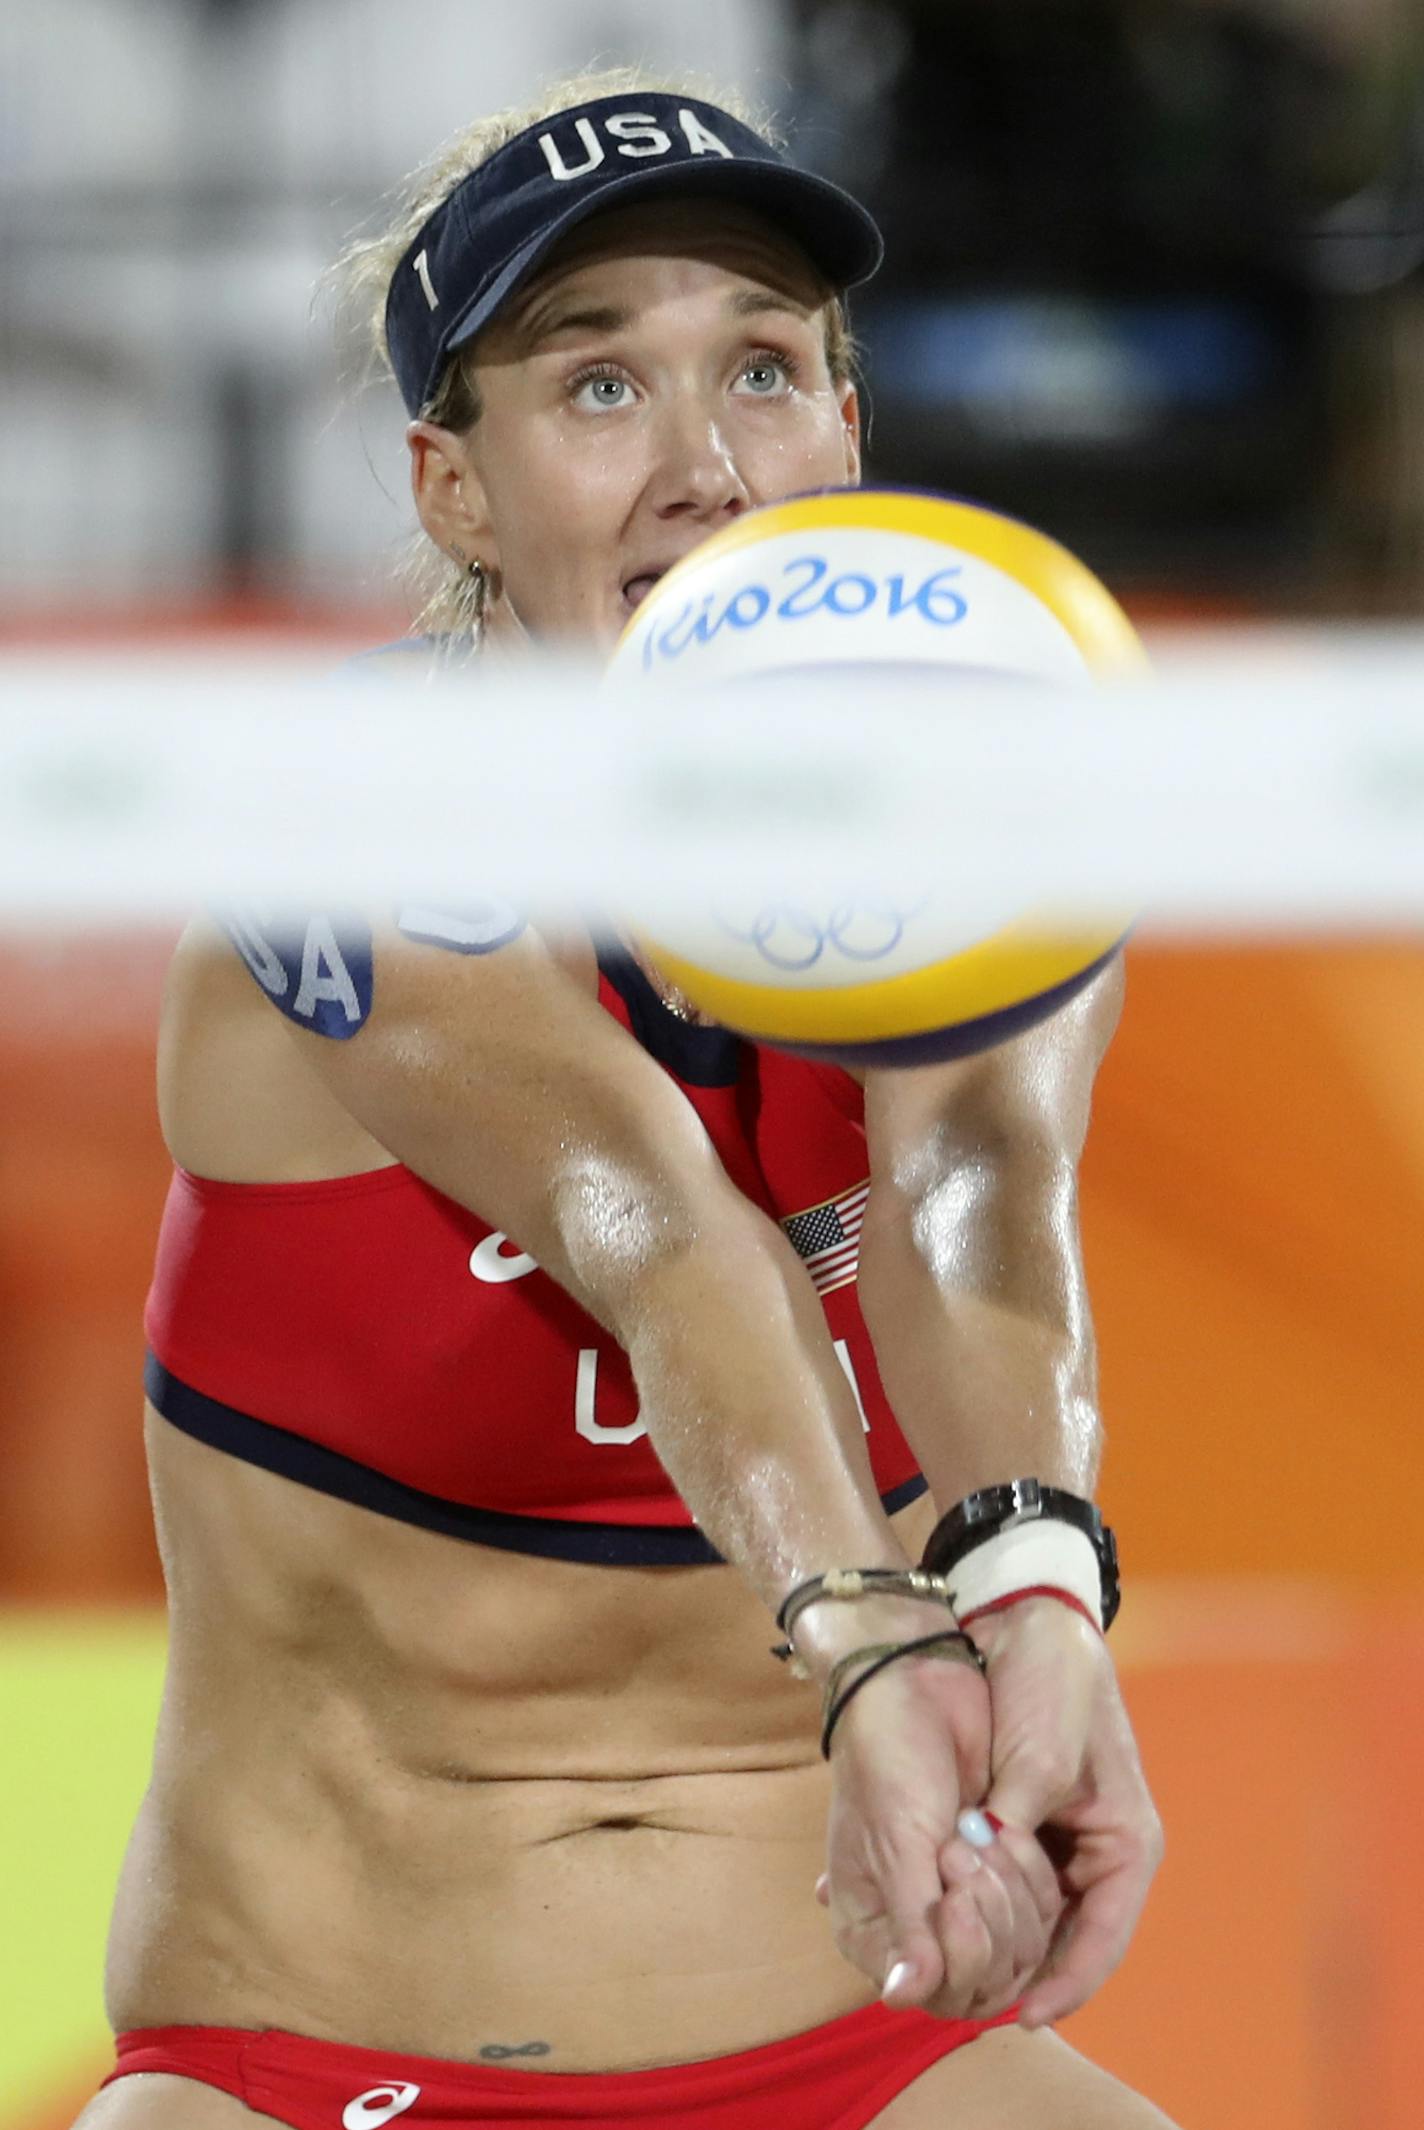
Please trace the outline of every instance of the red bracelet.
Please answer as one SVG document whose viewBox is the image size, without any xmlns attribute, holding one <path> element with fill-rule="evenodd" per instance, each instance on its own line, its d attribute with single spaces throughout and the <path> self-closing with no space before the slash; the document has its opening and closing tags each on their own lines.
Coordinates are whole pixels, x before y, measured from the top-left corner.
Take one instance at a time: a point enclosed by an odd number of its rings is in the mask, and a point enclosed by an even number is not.
<svg viewBox="0 0 1424 2130">
<path fill-rule="evenodd" d="M 1070 1608 L 1090 1623 L 1100 1635 L 1103 1631 L 1098 1620 L 1086 1604 L 1073 1593 L 1057 1586 L 1039 1585 L 1012 1592 L 979 1606 L 959 1617 L 959 1624 L 966 1629 L 974 1622 L 987 1616 L 1003 1612 L 1029 1599 L 1040 1598 L 1052 1599 Z"/>
</svg>

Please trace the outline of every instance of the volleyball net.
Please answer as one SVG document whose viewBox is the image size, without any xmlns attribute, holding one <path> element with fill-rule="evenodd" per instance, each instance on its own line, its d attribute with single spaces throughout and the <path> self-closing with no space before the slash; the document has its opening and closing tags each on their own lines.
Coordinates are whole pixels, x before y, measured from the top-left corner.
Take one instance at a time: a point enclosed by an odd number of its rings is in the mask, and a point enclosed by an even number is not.
<svg viewBox="0 0 1424 2130">
<path fill-rule="evenodd" d="M 613 703 L 588 668 L 479 669 L 444 681 L 332 679 L 330 643 L 300 657 L 0 654 L 0 1324 L 5 1356 L 0 1687 L 15 1743 L 0 1800 L 0 1873 L 11 1896 L 12 2005 L 0 2067 L 16 2130 L 65 2130 L 110 2063 L 98 1991 L 110 1892 L 149 1764 L 164 1645 L 136 1407 L 138 1324 L 169 1163 L 153 1119 L 154 1037 L 165 942 L 195 903 L 495 889 L 659 912 L 767 882 L 935 879 L 990 915 L 1039 887 L 1141 909 L 1168 942 L 1134 954 L 1127 1014 L 1097 1086 L 1080 1205 L 1112 1444 L 1105 1501 L 1131 1547 L 1132 1596 L 1114 1641 L 1171 1851 L 1129 1960 L 1069 2038 L 1186 2121 L 1303 2130 L 1324 2094 L 1366 2095 L 1378 2125 L 1414 2124 L 1422 2070 L 1413 1978 L 1424 1876 L 1398 1837 L 1424 1786 L 1424 1728 L 1407 1713 L 1424 1691 L 1419 1383 L 1424 1377 L 1424 995 L 1424 632 L 1257 630 L 1153 638 L 1154 683 L 1109 697 L 1018 695 L 959 676 L 933 696 L 893 678 L 753 682 L 738 696 Z M 1250 1769 L 1254 1837 L 1232 1849 L 1233 1928 L 1221 1932 L 1222 1829 L 1239 1819 L 1241 1769 Z M 1359 2019 L 1321 2019 L 1321 1975 L 1368 1976 Z M 1346 1873 L 1322 1867 L 1321 1827 L 1352 1829 Z M 1208 1977 L 1199 2017 L 1183 2015 L 1183 1976 Z"/>
<path fill-rule="evenodd" d="M 0 654 L 0 922 L 130 924 L 177 917 L 197 903 L 231 897 L 276 906 L 492 890 L 542 908 L 688 914 L 727 894 L 828 899 L 865 885 L 950 892 L 969 923 L 1041 903 L 1072 917 L 1139 909 L 1148 928 L 1225 936 L 1419 925 L 1424 918 L 1424 627 L 1380 631 L 1274 628 L 1158 636 L 1152 680 L 1085 696 L 952 672 L 830 670 L 763 677 L 714 694 L 610 695 L 596 667 L 538 660 L 429 677 L 297 658 L 37 652 Z"/>
</svg>

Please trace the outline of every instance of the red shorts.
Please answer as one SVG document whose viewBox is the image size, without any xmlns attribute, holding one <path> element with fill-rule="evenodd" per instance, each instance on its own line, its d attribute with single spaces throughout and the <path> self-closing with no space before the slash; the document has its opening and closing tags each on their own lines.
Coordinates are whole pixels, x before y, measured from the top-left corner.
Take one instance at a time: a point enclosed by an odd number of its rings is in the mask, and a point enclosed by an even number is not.
<svg viewBox="0 0 1424 2130">
<path fill-rule="evenodd" d="M 439 2124 L 447 2130 L 518 2130 L 525 2125 L 575 2123 L 607 2130 L 628 2130 L 628 2125 L 678 2126 L 678 2130 L 859 2130 L 931 2065 L 991 2027 L 1011 2022 L 1013 2012 L 988 2022 L 940 2021 L 918 2011 L 891 2011 L 878 2003 L 790 2039 L 716 2059 L 626 2073 L 566 2074 L 501 2069 L 320 2042 L 278 2031 L 185 2027 L 144 2029 L 118 2036 L 118 2066 L 106 2082 L 145 2071 L 176 2074 L 228 2092 L 256 2111 L 298 2130 L 378 2130 L 389 2122 L 408 2130 Z"/>
</svg>

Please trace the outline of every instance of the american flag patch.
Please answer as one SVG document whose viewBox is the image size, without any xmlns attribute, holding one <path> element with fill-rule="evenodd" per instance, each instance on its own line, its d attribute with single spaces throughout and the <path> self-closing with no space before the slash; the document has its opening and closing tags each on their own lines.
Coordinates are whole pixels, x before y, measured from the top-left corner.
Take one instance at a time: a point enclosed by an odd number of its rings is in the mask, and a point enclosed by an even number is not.
<svg viewBox="0 0 1424 2130">
<path fill-rule="evenodd" d="M 869 1179 L 841 1196 L 784 1219 L 781 1224 L 794 1249 L 806 1265 L 818 1293 L 823 1296 L 855 1281 L 857 1275 L 860 1233 L 870 1188 Z"/>
</svg>

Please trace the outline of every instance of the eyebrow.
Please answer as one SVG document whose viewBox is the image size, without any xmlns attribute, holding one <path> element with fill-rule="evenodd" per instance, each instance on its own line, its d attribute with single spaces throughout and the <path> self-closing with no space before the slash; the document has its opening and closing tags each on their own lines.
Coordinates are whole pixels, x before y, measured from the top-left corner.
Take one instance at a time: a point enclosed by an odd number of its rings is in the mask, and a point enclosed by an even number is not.
<svg viewBox="0 0 1424 2130">
<path fill-rule="evenodd" d="M 731 307 L 734 316 L 748 318 L 772 312 L 788 313 L 803 321 L 809 320 L 821 306 L 801 302 L 787 294 L 751 290 L 742 293 L 733 299 Z"/>
<path fill-rule="evenodd" d="M 587 307 L 562 310 L 557 305 L 542 315 L 537 311 L 525 324 L 520 336 L 526 352 L 558 334 L 576 330 L 603 333 L 613 333 L 625 329 L 632 321 L 635 313 L 624 307 Z"/>
<path fill-rule="evenodd" d="M 556 304 L 542 316 L 537 310 L 524 326 L 519 337 L 526 353 L 558 335 L 576 331 L 611 334 L 624 330 L 634 322 L 637 314 L 627 307 L 591 306 L 562 309 Z M 804 322 L 813 316 L 817 306 L 804 304 L 787 295 L 779 295 L 770 291 L 746 290 L 732 298 L 728 308 L 734 318 L 745 319 L 776 312 L 789 313 Z"/>
<path fill-rule="evenodd" d="M 532 314 L 519 324 L 519 346 L 528 355 L 561 332 L 620 332 L 632 323 L 632 312 L 613 305 L 585 305 L 562 310 L 556 301 L 546 309 L 536 306 Z"/>
</svg>

